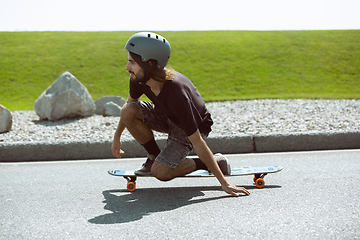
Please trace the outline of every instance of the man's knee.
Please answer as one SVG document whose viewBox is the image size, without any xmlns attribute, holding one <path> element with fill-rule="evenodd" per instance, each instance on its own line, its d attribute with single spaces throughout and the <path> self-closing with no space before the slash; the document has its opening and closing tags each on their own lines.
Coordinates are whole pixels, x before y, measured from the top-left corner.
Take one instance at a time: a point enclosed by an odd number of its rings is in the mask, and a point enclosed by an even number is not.
<svg viewBox="0 0 360 240">
<path fill-rule="evenodd" d="M 126 122 L 130 122 L 130 123 L 135 119 L 139 119 L 139 116 L 141 119 L 141 111 L 139 107 L 136 103 L 126 103 L 122 108 L 120 113 L 122 121 L 126 123 Z"/>
<path fill-rule="evenodd" d="M 170 168 L 160 163 L 155 161 L 151 169 L 152 175 L 156 178 L 161 181 L 169 181 L 173 179 L 175 177 L 171 174 L 173 169 Z"/>
</svg>

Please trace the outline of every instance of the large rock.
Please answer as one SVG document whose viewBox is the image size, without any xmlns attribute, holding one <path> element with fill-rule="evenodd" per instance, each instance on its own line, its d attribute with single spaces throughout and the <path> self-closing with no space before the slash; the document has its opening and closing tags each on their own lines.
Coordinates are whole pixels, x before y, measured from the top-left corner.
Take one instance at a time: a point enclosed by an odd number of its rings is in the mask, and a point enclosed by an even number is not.
<svg viewBox="0 0 360 240">
<path fill-rule="evenodd" d="M 0 104 L 0 133 L 7 132 L 11 130 L 12 124 L 12 116 L 10 111 L 6 108 Z"/>
<path fill-rule="evenodd" d="M 121 107 L 115 103 L 113 102 L 109 102 L 105 104 L 103 108 L 103 115 L 104 117 L 109 116 L 120 116 L 121 111 Z"/>
<path fill-rule="evenodd" d="M 123 97 L 119 96 L 105 96 L 100 98 L 96 100 L 95 101 L 96 109 L 95 114 L 100 115 L 104 114 L 103 113 L 105 104 L 112 102 L 116 104 L 121 107 L 125 104 L 126 100 Z"/>
<path fill-rule="evenodd" d="M 65 72 L 48 88 L 44 91 L 34 103 L 34 107 L 37 114 L 41 119 L 47 119 L 53 121 L 58 120 L 64 118 L 85 117 L 93 115 L 95 111 L 95 104 L 91 96 L 85 86 L 80 83 L 71 73 Z"/>
</svg>

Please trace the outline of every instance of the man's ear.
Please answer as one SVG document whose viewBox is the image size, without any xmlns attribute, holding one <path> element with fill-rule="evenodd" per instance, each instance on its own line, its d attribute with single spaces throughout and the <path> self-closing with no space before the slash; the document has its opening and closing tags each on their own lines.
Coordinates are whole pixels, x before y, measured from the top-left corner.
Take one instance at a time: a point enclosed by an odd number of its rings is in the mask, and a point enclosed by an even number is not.
<svg viewBox="0 0 360 240">
<path fill-rule="evenodd" d="M 152 59 L 148 60 L 148 62 L 151 68 L 153 69 L 157 67 L 157 61 Z"/>
</svg>

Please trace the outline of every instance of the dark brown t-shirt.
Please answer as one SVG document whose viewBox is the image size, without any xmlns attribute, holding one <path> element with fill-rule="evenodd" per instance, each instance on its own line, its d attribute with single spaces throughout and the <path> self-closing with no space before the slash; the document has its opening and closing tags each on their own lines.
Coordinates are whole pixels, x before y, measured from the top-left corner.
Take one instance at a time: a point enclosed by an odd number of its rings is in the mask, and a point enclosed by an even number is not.
<svg viewBox="0 0 360 240">
<path fill-rule="evenodd" d="M 156 108 L 163 110 L 170 120 L 181 128 L 189 136 L 196 132 L 197 128 L 202 133 L 207 135 L 211 130 L 211 126 L 213 122 L 210 115 L 200 94 L 189 79 L 181 73 L 175 72 L 176 74 L 174 80 L 168 81 L 165 82 L 162 90 L 158 96 L 155 96 L 148 85 L 130 81 L 130 96 L 135 99 L 139 98 L 140 96 L 144 94 L 154 103 Z"/>
</svg>

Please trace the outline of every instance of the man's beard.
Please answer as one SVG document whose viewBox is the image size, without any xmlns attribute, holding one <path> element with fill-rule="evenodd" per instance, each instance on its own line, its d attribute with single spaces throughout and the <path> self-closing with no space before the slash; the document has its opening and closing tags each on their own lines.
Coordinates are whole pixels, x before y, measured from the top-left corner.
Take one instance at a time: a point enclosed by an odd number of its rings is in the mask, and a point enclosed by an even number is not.
<svg viewBox="0 0 360 240">
<path fill-rule="evenodd" d="M 129 72 L 134 76 L 129 78 L 131 78 L 131 81 L 133 81 L 139 84 L 142 83 L 140 84 L 145 84 L 151 77 L 149 73 L 147 73 L 144 71 L 138 72 L 136 75 L 134 72 L 130 71 Z"/>
</svg>

